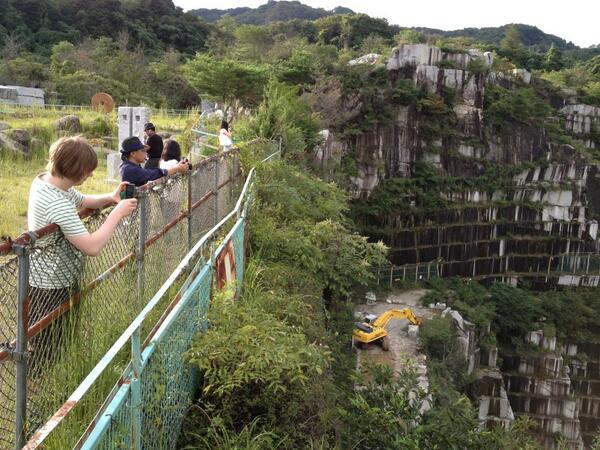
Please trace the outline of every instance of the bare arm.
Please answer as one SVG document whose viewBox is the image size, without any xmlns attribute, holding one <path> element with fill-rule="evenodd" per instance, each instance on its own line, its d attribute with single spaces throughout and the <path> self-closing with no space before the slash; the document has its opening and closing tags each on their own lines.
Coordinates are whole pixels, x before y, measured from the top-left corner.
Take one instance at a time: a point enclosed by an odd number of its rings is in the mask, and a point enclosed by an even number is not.
<svg viewBox="0 0 600 450">
<path fill-rule="evenodd" d="M 120 201 L 114 209 L 113 209 L 99 229 L 93 233 L 82 234 L 73 236 L 66 236 L 67 241 L 68 239 L 75 247 L 88 256 L 97 256 L 113 234 L 118 224 L 122 218 L 131 214 L 135 209 L 137 205 L 137 199 L 129 199 Z"/>
<path fill-rule="evenodd" d="M 189 169 L 189 163 L 185 160 L 181 160 L 178 164 L 170 168 L 166 169 L 167 171 L 167 175 L 173 175 L 177 173 L 184 173 L 188 171 Z"/>
<path fill-rule="evenodd" d="M 100 209 L 110 205 L 113 205 L 118 203 L 120 199 L 119 193 L 124 190 L 127 183 L 120 183 L 118 187 L 111 193 L 95 195 L 85 195 L 82 203 L 79 209 Z"/>
</svg>

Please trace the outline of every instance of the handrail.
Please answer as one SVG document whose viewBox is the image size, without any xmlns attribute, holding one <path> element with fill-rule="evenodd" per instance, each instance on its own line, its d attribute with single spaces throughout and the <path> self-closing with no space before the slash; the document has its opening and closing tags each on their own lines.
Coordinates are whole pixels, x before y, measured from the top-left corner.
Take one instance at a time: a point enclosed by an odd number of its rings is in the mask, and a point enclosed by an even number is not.
<svg viewBox="0 0 600 450">
<path fill-rule="evenodd" d="M 196 129 L 192 128 L 191 131 L 198 134 L 214 137 L 219 137 L 217 134 L 211 133 Z"/>
</svg>

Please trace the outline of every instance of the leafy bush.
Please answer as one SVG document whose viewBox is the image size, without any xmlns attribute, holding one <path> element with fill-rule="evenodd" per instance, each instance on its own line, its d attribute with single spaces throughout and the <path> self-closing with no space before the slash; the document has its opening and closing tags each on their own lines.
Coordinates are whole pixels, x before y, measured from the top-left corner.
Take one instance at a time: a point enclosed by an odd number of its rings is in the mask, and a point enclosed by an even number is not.
<svg viewBox="0 0 600 450">
<path fill-rule="evenodd" d="M 499 130 L 508 123 L 515 122 L 535 126 L 540 126 L 544 123 L 544 119 L 550 114 L 551 109 L 535 92 L 531 87 L 522 88 L 510 90 L 497 86 L 491 85 L 486 89 L 486 93 L 484 99 L 484 122 L 489 125 Z"/>
<path fill-rule="evenodd" d="M 467 66 L 466 70 L 471 73 L 474 74 L 480 74 L 484 73 L 489 70 L 487 65 L 480 59 L 471 59 L 467 65 Z"/>
<path fill-rule="evenodd" d="M 414 82 L 411 80 L 402 79 L 398 79 L 395 84 L 394 88 L 391 93 L 391 100 L 395 103 L 400 105 L 407 106 L 412 104 L 417 101 L 420 93 L 420 88 L 416 87 Z"/>
<path fill-rule="evenodd" d="M 384 262 L 385 248 L 382 244 L 371 244 L 363 237 L 353 233 L 348 228 L 344 216 L 346 195 L 332 184 L 328 184 L 295 170 L 288 164 L 278 163 L 265 166 L 261 172 L 261 184 L 258 190 L 258 207 L 263 213 L 255 217 L 251 229 L 252 244 L 260 248 L 262 257 L 271 261 L 279 260 L 307 271 L 337 295 L 346 295 L 354 286 L 367 285 L 374 280 L 370 267 Z"/>
<path fill-rule="evenodd" d="M 298 88 L 288 86 L 271 78 L 264 92 L 264 97 L 257 114 L 255 123 L 255 127 L 258 137 L 271 138 L 281 137 L 285 154 L 290 157 L 297 157 L 313 149 L 319 141 L 318 129 L 318 122 L 311 114 L 308 104 L 298 96 Z"/>
</svg>

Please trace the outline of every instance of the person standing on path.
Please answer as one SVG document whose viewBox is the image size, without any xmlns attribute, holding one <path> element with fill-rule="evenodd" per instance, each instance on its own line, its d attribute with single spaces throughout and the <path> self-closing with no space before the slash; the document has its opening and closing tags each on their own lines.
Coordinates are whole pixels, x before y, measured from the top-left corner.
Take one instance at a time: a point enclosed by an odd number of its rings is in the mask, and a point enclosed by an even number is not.
<svg viewBox="0 0 600 450">
<path fill-rule="evenodd" d="M 146 136 L 145 144 L 149 146 L 148 155 L 148 159 L 144 167 L 150 169 L 158 168 L 161 157 L 163 150 L 163 141 L 160 135 L 156 133 L 154 124 L 150 122 L 144 125 L 144 132 Z"/>
<path fill-rule="evenodd" d="M 232 138 L 232 134 L 229 129 L 229 125 L 227 121 L 223 120 L 220 127 L 219 134 L 219 145 L 223 147 L 223 150 L 227 150 L 233 146 Z"/>
</svg>

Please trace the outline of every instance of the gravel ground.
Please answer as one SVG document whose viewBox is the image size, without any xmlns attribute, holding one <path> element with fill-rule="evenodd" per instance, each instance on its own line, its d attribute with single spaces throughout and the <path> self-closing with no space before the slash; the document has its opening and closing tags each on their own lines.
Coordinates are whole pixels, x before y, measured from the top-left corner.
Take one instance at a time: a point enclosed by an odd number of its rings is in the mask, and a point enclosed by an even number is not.
<svg viewBox="0 0 600 450">
<path fill-rule="evenodd" d="M 407 319 L 393 319 L 388 322 L 387 330 L 390 341 L 390 351 L 382 351 L 380 344 L 371 344 L 361 349 L 357 349 L 357 370 L 365 370 L 369 365 L 378 364 L 385 364 L 392 368 L 396 374 L 403 368 L 412 367 L 416 369 L 420 375 L 420 384 L 426 391 L 428 387 L 426 363 L 426 356 L 418 352 L 417 337 L 408 337 L 407 332 L 409 323 Z M 424 320 L 433 317 L 433 310 L 421 307 L 420 300 L 428 291 L 421 289 L 406 291 L 392 291 L 386 294 L 384 298 L 378 298 L 374 305 L 358 304 L 355 310 L 355 317 L 361 321 L 365 314 L 374 314 L 378 315 L 390 309 L 410 308 L 419 319 Z"/>
</svg>

